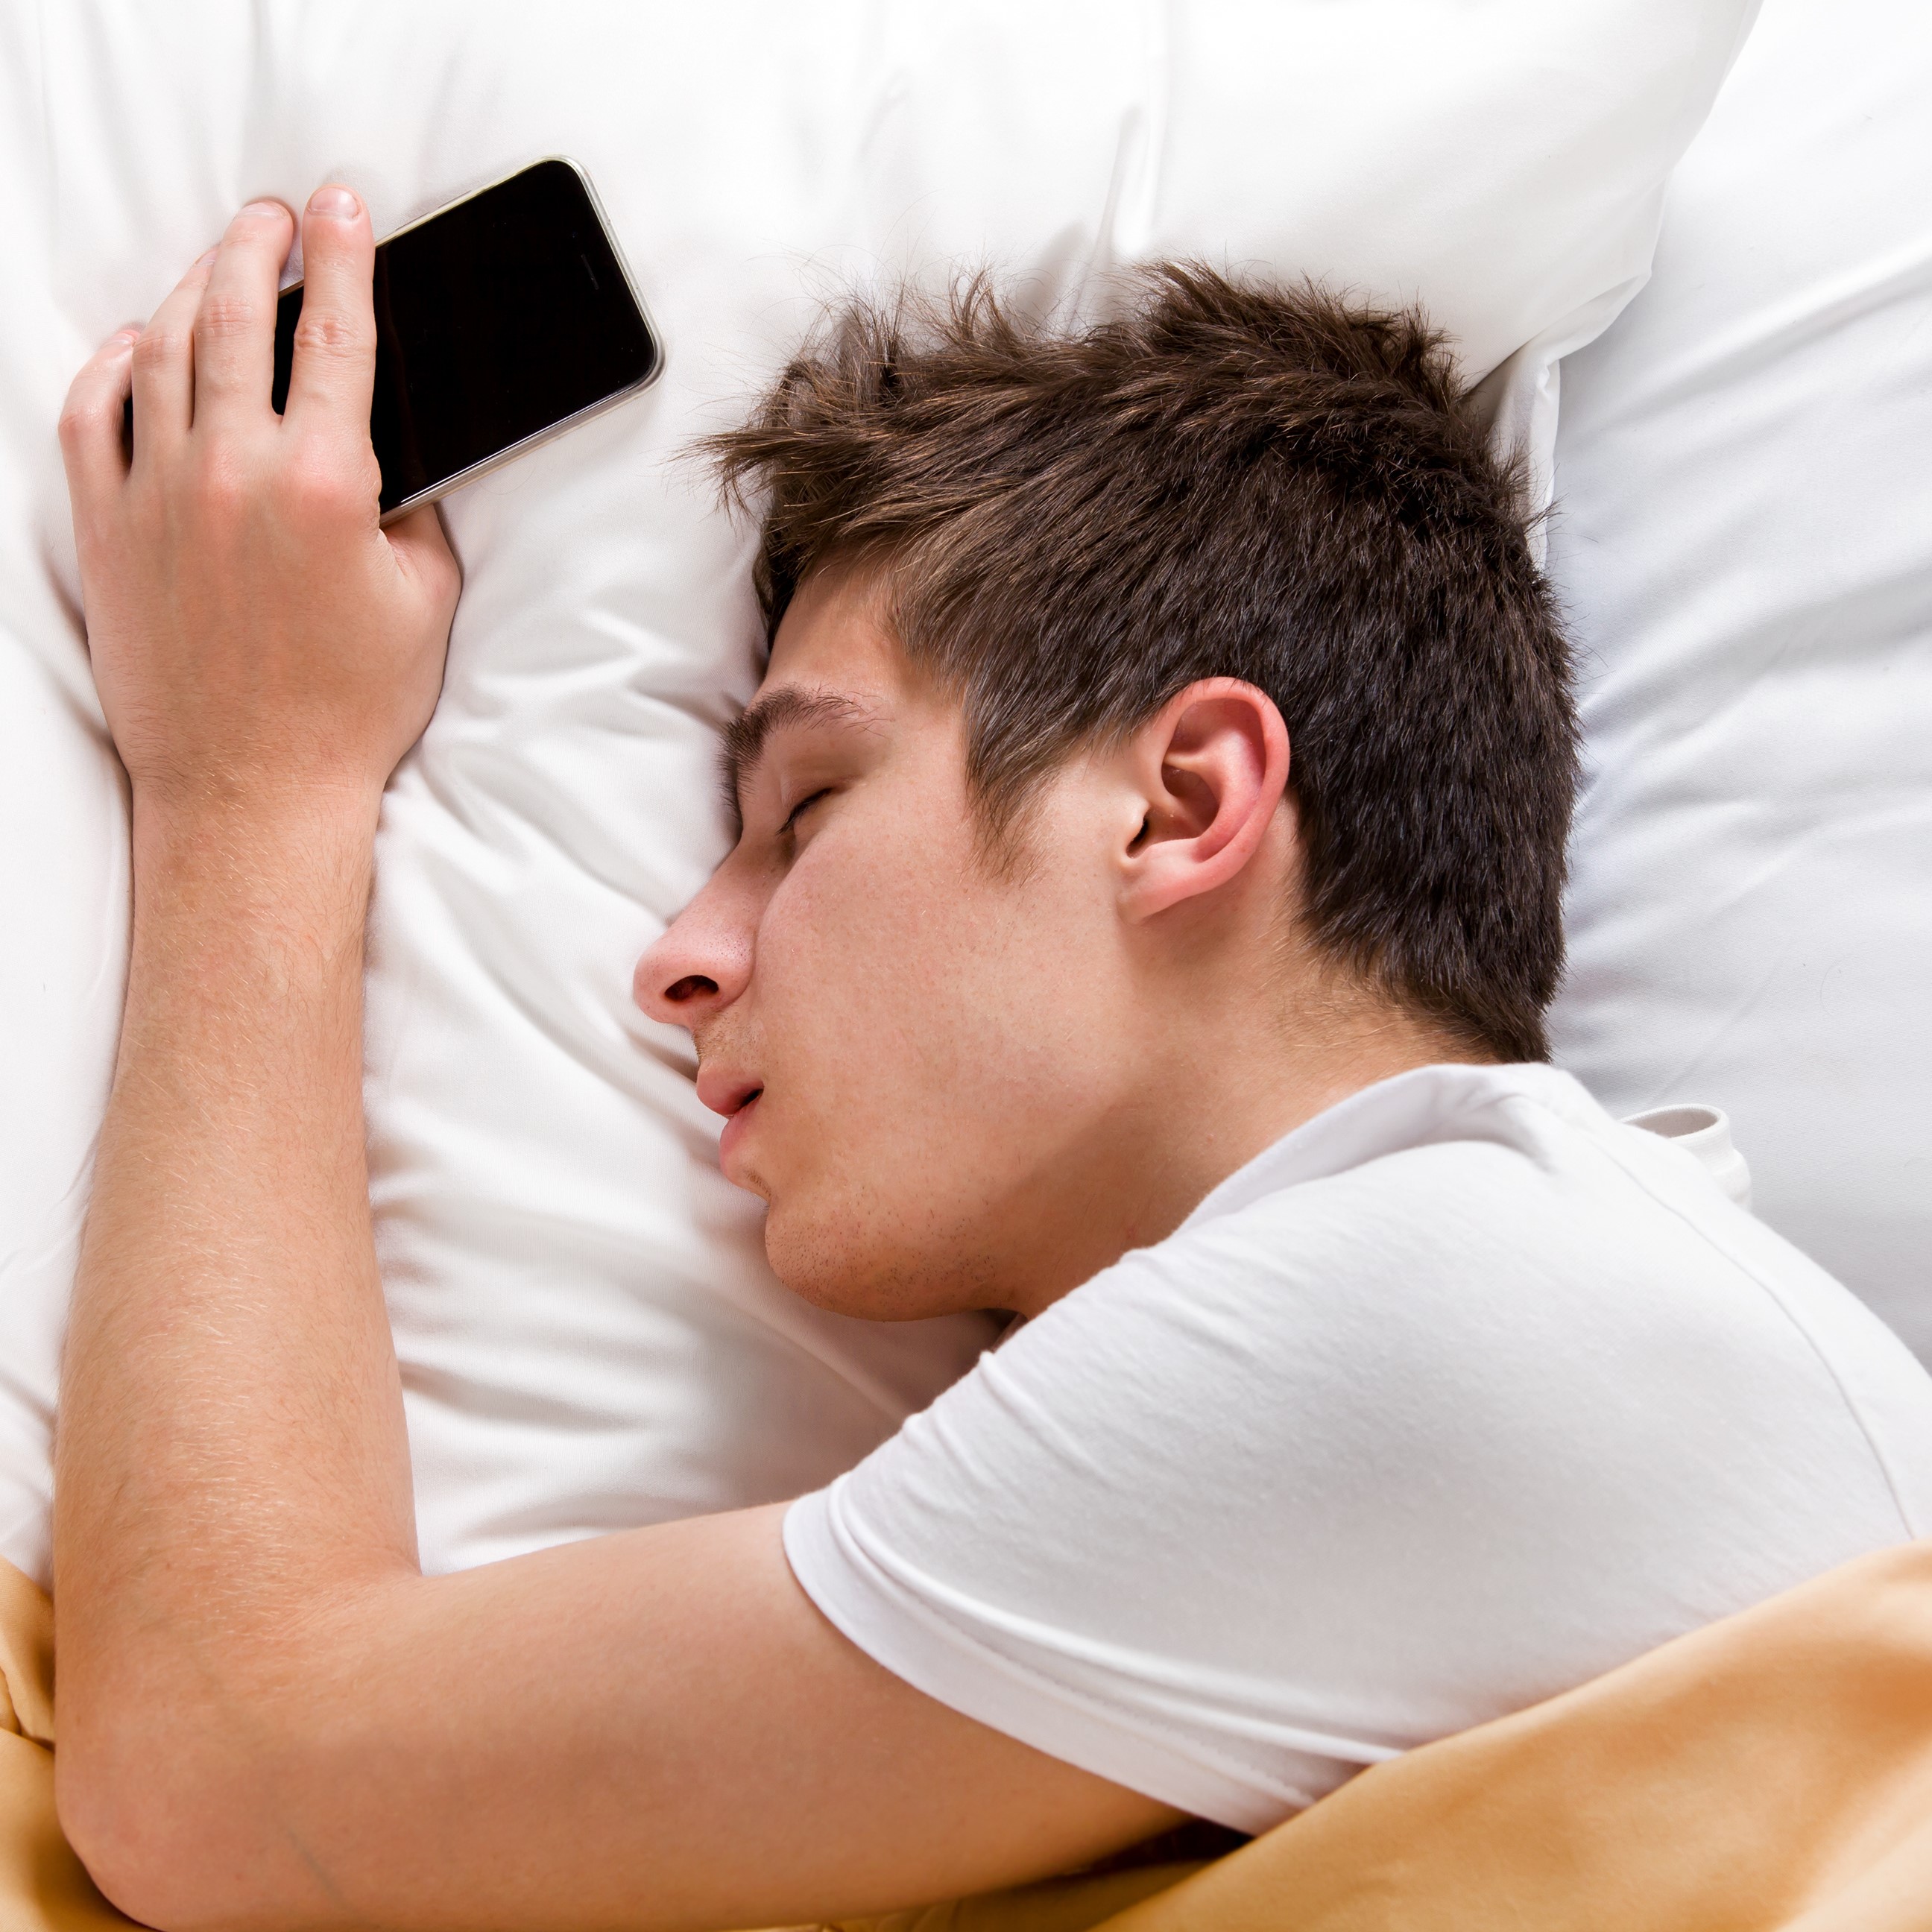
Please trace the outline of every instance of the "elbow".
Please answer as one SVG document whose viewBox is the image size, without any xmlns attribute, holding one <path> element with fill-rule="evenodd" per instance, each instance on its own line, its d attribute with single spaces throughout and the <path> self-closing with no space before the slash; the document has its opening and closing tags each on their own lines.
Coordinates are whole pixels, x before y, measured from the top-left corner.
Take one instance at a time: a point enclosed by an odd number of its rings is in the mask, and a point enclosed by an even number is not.
<svg viewBox="0 0 1932 1932">
<path fill-rule="evenodd" d="M 213 1820 L 191 1748 L 136 1724 L 63 1726 L 56 1754 L 56 1804 L 62 1832 L 97 1887 L 112 1905 L 140 1924 L 170 1932 L 190 1932 L 214 1921 L 206 1874 L 218 1856 L 208 1830 Z"/>
<path fill-rule="evenodd" d="M 278 1868 L 290 1854 L 286 1840 L 274 1845 L 262 1798 L 262 1767 L 247 1762 L 190 1715 L 178 1724 L 133 1722 L 68 1726 L 64 1718 L 56 1754 L 56 1801 L 62 1832 L 97 1887 L 112 1905 L 140 1924 L 165 1932 L 194 1932 L 281 1923 L 313 1916 L 314 1900 L 290 1898 Z"/>
<path fill-rule="evenodd" d="M 70 1610 L 62 1637 L 57 1688 L 55 1796 L 59 1822 L 70 1844 L 103 1895 L 133 1920 L 166 1932 L 246 1932 L 248 1928 L 367 1925 L 372 1915 L 356 1904 L 370 1878 L 363 1850 L 373 1804 L 370 1772 L 381 1761 L 385 1697 L 370 1693 L 401 1602 L 386 1575 L 378 1584 L 358 1577 L 331 1600 L 317 1592 L 302 1612 L 242 1630 L 180 1630 L 180 1620 L 155 1616 L 104 1630 Z M 422 1587 L 411 1569 L 406 1588 Z"/>
<path fill-rule="evenodd" d="M 361 1852 L 370 1810 L 370 1771 L 380 1760 L 383 1698 L 348 1694 L 344 1686 L 367 1684 L 381 1644 L 374 1634 L 394 1624 L 397 1599 L 392 1591 L 358 1588 L 329 1615 L 318 1609 L 269 1631 L 188 1643 L 123 1630 L 110 1642 L 82 1622 L 62 1658 L 58 1688 L 55 1782 L 58 1820 L 72 1848 L 102 1894 L 129 1918 L 164 1932 L 245 1932 L 245 1928 L 368 1924 L 370 1915 L 354 1902 L 368 1877 Z"/>
</svg>

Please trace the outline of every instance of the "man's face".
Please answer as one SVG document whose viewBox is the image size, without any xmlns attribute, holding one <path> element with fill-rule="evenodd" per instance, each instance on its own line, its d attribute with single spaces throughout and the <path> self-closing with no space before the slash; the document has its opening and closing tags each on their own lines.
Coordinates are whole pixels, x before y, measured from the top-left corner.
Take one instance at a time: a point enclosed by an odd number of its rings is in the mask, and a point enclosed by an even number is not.
<svg viewBox="0 0 1932 1932">
<path fill-rule="evenodd" d="M 782 623 L 766 681 L 734 737 L 743 833 L 711 883 L 638 963 L 635 994 L 646 1013 L 692 1028 L 700 1052 L 699 1096 L 728 1120 L 719 1152 L 725 1175 L 768 1202 L 767 1252 L 782 1280 L 812 1301 L 855 1314 L 902 1318 L 976 1306 L 1032 1306 L 1048 1280 L 1056 1292 L 1099 1264 L 1082 1223 L 1112 1182 L 1148 1070 L 1131 1048 L 1132 990 L 1120 949 L 1108 854 L 1132 839 L 1127 806 L 1097 765 L 1077 758 L 1048 782 L 1028 816 L 1016 862 L 997 865 L 982 850 L 966 783 L 964 724 L 958 706 L 925 685 L 876 616 L 874 595 L 858 578 L 810 580 Z"/>
</svg>

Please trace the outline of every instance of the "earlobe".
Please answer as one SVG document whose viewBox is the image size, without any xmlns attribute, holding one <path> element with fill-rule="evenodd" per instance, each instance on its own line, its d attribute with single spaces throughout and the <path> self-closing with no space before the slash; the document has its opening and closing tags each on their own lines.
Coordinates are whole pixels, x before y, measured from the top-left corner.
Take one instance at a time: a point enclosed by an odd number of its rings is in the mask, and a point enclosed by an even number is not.
<svg viewBox="0 0 1932 1932">
<path fill-rule="evenodd" d="M 1241 877 L 1262 848 L 1286 790 L 1290 751 L 1286 726 L 1273 700 L 1256 686 L 1222 677 L 1198 682 L 1178 694 L 1132 739 L 1126 751 L 1144 808 L 1139 830 L 1123 854 L 1122 907 L 1130 917 L 1144 920 L 1185 902 L 1214 892 Z"/>
</svg>

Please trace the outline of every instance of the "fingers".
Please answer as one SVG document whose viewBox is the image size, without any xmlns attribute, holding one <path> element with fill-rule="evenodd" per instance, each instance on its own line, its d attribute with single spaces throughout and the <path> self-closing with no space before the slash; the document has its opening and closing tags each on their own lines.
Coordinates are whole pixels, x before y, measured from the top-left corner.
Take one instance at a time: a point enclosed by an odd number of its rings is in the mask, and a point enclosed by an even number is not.
<svg viewBox="0 0 1932 1932">
<path fill-rule="evenodd" d="M 212 249 L 196 263 L 157 310 L 133 348 L 132 367 L 135 461 L 140 466 L 149 454 L 162 455 L 178 447 L 191 426 L 194 404 L 193 329 L 195 316 L 218 251 Z"/>
<path fill-rule="evenodd" d="M 123 409 L 130 391 L 134 345 L 140 332 L 131 328 L 117 332 L 84 365 L 70 387 L 59 421 L 59 436 L 69 488 L 77 518 L 103 502 L 126 478 L 127 464 L 122 445 Z"/>
<path fill-rule="evenodd" d="M 292 218 L 280 202 L 263 200 L 249 203 L 230 222 L 208 276 L 194 320 L 194 418 L 213 424 L 267 414 L 272 381 L 275 308 L 278 278 L 294 235 Z"/>
<path fill-rule="evenodd" d="M 366 440 L 374 382 L 376 340 L 372 298 L 374 239 L 368 216 L 358 198 L 346 188 L 329 184 L 317 189 L 310 200 L 302 222 L 304 283 L 286 415 L 290 422 L 334 424 Z"/>
<path fill-rule="evenodd" d="M 200 421 L 211 427 L 269 416 L 273 387 L 278 283 L 292 238 L 292 217 L 280 202 L 251 202 L 232 221 L 221 244 L 197 262 L 158 310 L 134 346 L 131 379 L 137 468 L 146 452 L 164 460 Z M 340 424 L 365 440 L 374 378 L 373 237 L 366 212 L 352 191 L 330 184 L 313 195 L 302 222 L 306 277 L 286 414 Z"/>
</svg>

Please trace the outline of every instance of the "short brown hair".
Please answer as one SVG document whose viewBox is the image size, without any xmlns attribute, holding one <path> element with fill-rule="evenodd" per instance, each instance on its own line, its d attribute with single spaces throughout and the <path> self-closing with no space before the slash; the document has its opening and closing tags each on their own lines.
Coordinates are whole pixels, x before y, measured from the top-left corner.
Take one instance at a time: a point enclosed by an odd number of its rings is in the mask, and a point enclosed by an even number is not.
<svg viewBox="0 0 1932 1932">
<path fill-rule="evenodd" d="M 772 632 L 806 575 L 833 562 L 877 566 L 902 648 L 964 704 L 975 797 L 997 833 L 1040 778 L 1082 746 L 1130 732 L 1192 681 L 1229 675 L 1266 690 L 1286 720 L 1304 860 L 1303 919 L 1318 951 L 1505 1060 L 1546 1058 L 1543 1016 L 1562 970 L 1562 892 L 1577 753 L 1568 647 L 1532 550 L 1520 482 L 1463 410 L 1451 358 L 1423 319 L 1185 265 L 1150 271 L 1119 318 L 1077 330 L 1022 320 L 982 277 L 942 304 L 851 302 L 838 310 L 785 370 L 744 428 L 710 440 L 729 494 L 762 500 L 757 587 Z"/>
</svg>

